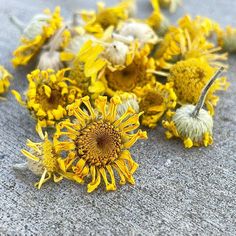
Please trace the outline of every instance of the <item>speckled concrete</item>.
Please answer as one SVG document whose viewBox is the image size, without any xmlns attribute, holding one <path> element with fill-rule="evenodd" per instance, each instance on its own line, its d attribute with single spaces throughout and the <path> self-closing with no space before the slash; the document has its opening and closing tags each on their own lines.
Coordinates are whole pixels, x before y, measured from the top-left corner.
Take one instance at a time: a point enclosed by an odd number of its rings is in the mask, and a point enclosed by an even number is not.
<svg viewBox="0 0 236 236">
<path fill-rule="evenodd" d="M 19 106 L 9 93 L 7 102 L 0 102 L 0 226 L 0 235 L 133 235 L 235 235 L 236 229 L 235 215 L 236 205 L 235 194 L 236 152 L 236 57 L 231 57 L 228 75 L 231 85 L 227 93 L 220 93 L 221 99 L 216 110 L 214 134 L 216 140 L 211 148 L 196 148 L 189 150 L 185 150 L 181 142 L 176 140 L 168 141 L 164 139 L 164 130 L 160 127 L 149 132 L 149 142 L 139 142 L 133 149 L 133 154 L 140 166 L 135 175 L 136 183 L 134 187 L 127 185 L 120 188 L 115 192 L 107 193 L 100 189 L 92 194 L 87 194 L 85 186 L 80 186 L 66 181 L 56 184 L 49 182 L 39 191 L 34 188 L 33 184 L 37 179 L 31 172 L 20 173 L 12 170 L 12 164 L 21 162 L 22 158 L 20 150 L 24 145 L 27 138 L 37 140 L 37 136 L 34 130 L 34 123 L 25 109 Z M 0 40 L 0 62 L 14 74 L 15 79 L 12 87 L 22 91 L 27 85 L 25 76 L 30 67 L 13 71 L 9 61 L 13 50 L 17 45 L 19 33 L 8 19 L 8 15 L 15 15 L 26 22 L 36 13 L 47 7 L 53 8 L 57 4 L 61 5 L 63 15 L 67 16 L 77 7 L 94 6 L 96 1 L 68 0 L 35 1 L 27 0 L 0 0 L 0 23 L 1 27 Z M 203 1 L 185 0 L 184 6 L 178 10 L 177 14 L 171 17 L 173 21 L 185 13 L 204 15 L 219 21 L 222 25 L 236 24 L 236 1 L 224 0 L 207 0 Z M 150 9 L 146 0 L 139 0 L 140 15 L 145 16 Z"/>
</svg>

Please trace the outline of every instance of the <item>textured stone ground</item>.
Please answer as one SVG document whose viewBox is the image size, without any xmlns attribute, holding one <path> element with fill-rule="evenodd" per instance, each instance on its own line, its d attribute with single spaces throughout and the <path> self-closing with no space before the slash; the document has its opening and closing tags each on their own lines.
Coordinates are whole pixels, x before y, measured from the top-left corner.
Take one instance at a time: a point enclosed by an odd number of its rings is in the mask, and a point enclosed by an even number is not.
<svg viewBox="0 0 236 236">
<path fill-rule="evenodd" d="M 34 123 L 26 110 L 18 105 L 9 93 L 7 102 L 0 102 L 0 225 L 0 235 L 163 235 L 235 235 L 236 229 L 235 215 L 236 205 L 235 195 L 236 151 L 236 57 L 231 57 L 228 75 L 231 85 L 227 93 L 220 93 L 221 99 L 216 110 L 214 134 L 215 140 L 213 147 L 185 150 L 181 142 L 175 140 L 166 141 L 161 126 L 149 132 L 149 142 L 138 142 L 133 151 L 134 157 L 141 166 L 135 174 L 136 186 L 132 187 L 127 185 L 114 192 L 106 193 L 101 190 L 87 195 L 85 186 L 81 186 L 65 181 L 57 185 L 51 182 L 47 183 L 39 192 L 32 185 L 38 179 L 29 172 L 21 173 L 12 170 L 12 164 L 19 162 L 23 159 L 19 150 L 23 148 L 27 137 L 37 141 L 37 136 L 34 130 Z M 12 14 L 26 21 L 46 7 L 52 8 L 58 4 L 62 6 L 63 15 L 68 16 L 76 7 L 94 6 L 96 1 L 55 0 L 51 1 L 11 0 L 0 0 L 0 23 L 1 27 L 0 40 L 0 63 L 7 67 L 15 76 L 13 87 L 22 91 L 27 85 L 25 78 L 26 72 L 31 68 L 14 71 L 9 62 L 13 50 L 17 45 L 19 33 L 9 21 L 8 16 Z M 223 25 L 236 24 L 236 2 L 228 0 L 208 0 L 202 1 L 186 0 L 183 8 L 179 9 L 178 13 L 171 17 L 173 21 L 186 12 L 208 16 L 218 21 Z M 146 0 L 139 0 L 140 15 L 145 16 L 150 9 Z"/>
</svg>

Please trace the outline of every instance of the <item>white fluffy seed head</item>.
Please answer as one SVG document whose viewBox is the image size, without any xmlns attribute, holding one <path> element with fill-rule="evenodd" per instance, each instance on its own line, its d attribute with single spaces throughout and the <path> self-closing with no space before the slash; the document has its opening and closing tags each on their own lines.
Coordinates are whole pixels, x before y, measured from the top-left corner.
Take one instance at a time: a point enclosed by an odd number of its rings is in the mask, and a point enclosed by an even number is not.
<svg viewBox="0 0 236 236">
<path fill-rule="evenodd" d="M 42 14 L 37 14 L 39 15 L 35 15 L 30 22 L 26 27 L 24 30 L 23 35 L 25 37 L 30 40 L 34 39 L 36 36 L 41 34 L 44 26 L 46 25 L 49 18 L 49 16 Z"/>
<path fill-rule="evenodd" d="M 41 70 L 54 69 L 52 70 L 57 71 L 64 67 L 63 64 L 60 59 L 60 53 L 56 51 L 51 52 L 47 51 L 46 51 L 41 54 L 39 59 L 38 68 Z"/>
<path fill-rule="evenodd" d="M 202 141 L 205 133 L 209 133 L 210 135 L 212 134 L 213 124 L 213 120 L 209 113 L 205 110 L 204 109 L 200 109 L 199 114 L 195 117 L 192 116 L 193 110 L 194 112 L 195 106 L 193 105 L 185 105 L 178 109 L 177 108 L 175 115 L 173 116 L 173 120 L 180 136 L 185 138 L 189 138 L 194 142 L 198 142 L 198 143 Z"/>
<path fill-rule="evenodd" d="M 127 54 L 129 50 L 128 46 L 123 43 L 118 41 L 115 41 L 110 44 L 106 48 L 103 56 L 114 65 L 125 65 L 126 59 Z"/>
<path fill-rule="evenodd" d="M 146 43 L 156 44 L 158 41 L 158 37 L 151 27 L 148 25 L 144 23 L 138 22 L 127 22 L 129 23 L 125 23 L 121 29 L 120 28 L 119 34 L 123 36 L 130 37 L 130 36 L 139 41 L 141 45 L 144 45 Z"/>
</svg>

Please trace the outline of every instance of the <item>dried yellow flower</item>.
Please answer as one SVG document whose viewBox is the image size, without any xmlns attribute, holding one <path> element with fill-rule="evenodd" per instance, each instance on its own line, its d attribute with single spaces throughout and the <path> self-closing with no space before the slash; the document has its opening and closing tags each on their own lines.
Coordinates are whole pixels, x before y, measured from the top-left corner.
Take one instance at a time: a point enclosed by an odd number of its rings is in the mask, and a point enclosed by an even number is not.
<svg viewBox="0 0 236 236">
<path fill-rule="evenodd" d="M 53 70 L 49 69 L 45 71 L 41 71 L 37 69 L 32 72 L 27 77 L 29 84 L 28 89 L 26 93 L 26 99 L 27 100 L 23 101 L 20 94 L 14 90 L 12 92 L 18 102 L 29 109 L 34 117 L 37 119 L 37 127 L 43 127 L 50 126 L 54 125 L 56 121 L 59 121 L 67 115 L 66 106 L 69 104 L 73 103 L 76 99 L 81 97 L 81 93 L 80 89 L 75 86 L 75 82 L 66 77 L 65 73 L 68 69 L 59 70 L 56 74 Z"/>
<path fill-rule="evenodd" d="M 166 138 L 178 137 L 182 139 L 186 148 L 190 148 L 194 146 L 207 146 L 213 143 L 212 133 L 213 125 L 213 120 L 211 115 L 206 110 L 202 109 L 208 91 L 217 77 L 223 70 L 222 68 L 216 72 L 216 73 L 209 81 L 203 89 L 199 100 L 196 106 L 188 104 L 189 105 L 184 105 L 180 108 L 175 111 L 177 112 L 169 112 L 168 120 L 163 121 L 163 126 L 167 129 L 166 134 Z"/>
<path fill-rule="evenodd" d="M 149 126 L 147 127 L 152 128 L 156 127 L 157 123 L 160 119 L 165 113 L 167 110 L 175 108 L 177 98 L 175 93 L 173 89 L 173 84 L 171 83 L 167 83 L 164 85 L 158 82 L 153 83 L 155 84 L 148 84 L 141 88 L 137 89 L 136 88 L 136 93 L 139 98 L 139 100 L 140 110 L 144 111 L 144 115 L 142 117 L 142 125 Z"/>
<path fill-rule="evenodd" d="M 178 99 L 178 102 L 182 104 L 190 103 L 191 104 L 196 104 L 200 96 L 202 90 L 209 80 L 214 73 L 216 68 L 211 67 L 208 63 L 203 60 L 197 59 L 189 59 L 187 60 L 178 62 L 171 68 L 170 73 L 168 77 L 168 81 L 174 83 L 174 87 L 173 87 Z M 216 81 L 211 87 L 206 98 L 205 103 L 207 107 L 211 114 L 214 114 L 214 106 L 216 106 L 219 99 L 219 97 L 215 95 L 215 92 L 219 90 L 226 90 L 229 84 L 226 78 L 222 77 Z"/>
<path fill-rule="evenodd" d="M 60 28 L 62 23 L 62 19 L 60 15 L 60 9 L 58 6 L 52 14 L 48 8 L 44 12 L 45 16 L 43 19 L 43 21 L 38 19 L 38 20 L 33 26 L 33 30 L 32 28 L 32 24 L 26 28 L 25 34 L 22 35 L 21 39 L 21 43 L 19 47 L 13 52 L 14 57 L 12 60 L 13 65 L 16 67 L 20 65 L 26 65 L 31 59 L 33 57 L 37 54 L 48 39 L 54 35 L 56 31 Z"/>
<path fill-rule="evenodd" d="M 119 97 L 113 97 L 110 102 L 107 109 L 107 97 L 100 97 L 95 100 L 96 110 L 91 105 L 88 96 L 81 99 L 68 107 L 70 116 L 75 116 L 77 121 L 73 123 L 69 120 L 63 121 L 58 124 L 56 133 L 57 139 L 54 140 L 57 153 L 64 152 L 74 153 L 75 158 L 74 163 L 71 168 L 67 172 L 63 161 L 60 162 L 60 168 L 66 172 L 66 177 L 79 183 L 83 183 L 85 177 L 92 177 L 91 181 L 87 187 L 87 191 L 90 192 L 94 191 L 100 184 L 102 179 L 104 181 L 107 191 L 116 190 L 116 183 L 114 170 L 116 170 L 120 178 L 120 184 L 125 184 L 127 180 L 129 183 L 134 184 L 133 174 L 139 165 L 133 160 L 129 151 L 127 150 L 139 139 L 147 139 L 146 133 L 140 130 L 134 134 L 130 134 L 130 132 L 137 129 L 139 125 L 139 117 L 142 113 L 137 114 L 130 108 L 117 120 L 117 107 L 121 102 Z M 81 110 L 82 103 L 87 109 Z M 58 140 L 62 138 L 63 141 Z"/>
</svg>

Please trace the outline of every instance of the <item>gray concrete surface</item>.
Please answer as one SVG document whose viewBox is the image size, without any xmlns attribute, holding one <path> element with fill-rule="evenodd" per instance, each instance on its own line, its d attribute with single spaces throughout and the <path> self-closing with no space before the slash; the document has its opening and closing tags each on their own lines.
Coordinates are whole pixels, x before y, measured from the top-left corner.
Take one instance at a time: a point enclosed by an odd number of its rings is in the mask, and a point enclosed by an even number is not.
<svg viewBox="0 0 236 236">
<path fill-rule="evenodd" d="M 231 57 L 228 75 L 231 85 L 227 93 L 220 93 L 221 100 L 216 110 L 214 133 L 215 137 L 214 145 L 209 148 L 196 148 L 189 150 L 185 150 L 181 142 L 176 140 L 166 141 L 161 126 L 149 132 L 149 142 L 139 142 L 133 149 L 133 154 L 140 166 L 135 176 L 137 182 L 135 188 L 127 185 L 114 192 L 109 193 L 99 190 L 91 194 L 86 194 L 86 188 L 64 180 L 61 184 L 48 183 L 39 191 L 34 188 L 33 184 L 37 179 L 31 172 L 21 173 L 12 170 L 12 163 L 21 162 L 22 158 L 20 150 L 24 145 L 27 138 L 35 140 L 37 136 L 34 131 L 34 123 L 26 110 L 18 105 L 9 93 L 7 102 L 0 102 L 0 235 L 236 235 L 236 229 L 235 215 L 236 205 L 235 194 L 236 152 L 236 57 Z M 64 16 L 68 16 L 75 7 L 95 6 L 95 1 L 71 0 L 34 1 L 28 0 L 0 0 L 0 63 L 10 70 L 15 77 L 12 87 L 23 91 L 27 84 L 24 76 L 30 67 L 14 71 L 9 62 L 11 53 L 18 43 L 19 33 L 9 22 L 8 15 L 12 14 L 26 21 L 46 7 L 52 8 L 57 4 L 61 5 Z M 219 21 L 222 25 L 236 24 L 236 1 L 224 0 L 207 0 L 203 1 L 191 0 L 185 0 L 184 6 L 172 17 L 172 21 L 187 12 L 193 15 L 204 15 Z M 140 14 L 145 17 L 150 9 L 146 0 L 139 0 Z"/>
</svg>

